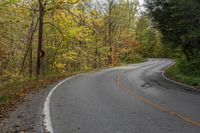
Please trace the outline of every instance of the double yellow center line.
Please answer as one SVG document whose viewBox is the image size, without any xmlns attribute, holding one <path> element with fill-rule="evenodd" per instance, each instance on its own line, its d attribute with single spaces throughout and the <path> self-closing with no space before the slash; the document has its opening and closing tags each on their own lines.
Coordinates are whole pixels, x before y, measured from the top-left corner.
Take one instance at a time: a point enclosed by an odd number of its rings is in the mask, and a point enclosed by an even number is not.
<svg viewBox="0 0 200 133">
<path fill-rule="evenodd" d="M 121 89 L 130 95 L 133 96 L 139 100 L 163 112 L 169 113 L 168 114 L 176 117 L 184 121 L 185 122 L 192 124 L 192 125 L 200 127 L 200 122 L 193 120 L 192 119 L 177 112 L 172 111 L 158 104 L 151 101 L 140 95 L 139 95 L 131 89 L 130 89 L 126 86 L 120 81 L 121 77 L 125 74 L 122 73 L 118 74 L 116 78 L 117 84 Z"/>
</svg>

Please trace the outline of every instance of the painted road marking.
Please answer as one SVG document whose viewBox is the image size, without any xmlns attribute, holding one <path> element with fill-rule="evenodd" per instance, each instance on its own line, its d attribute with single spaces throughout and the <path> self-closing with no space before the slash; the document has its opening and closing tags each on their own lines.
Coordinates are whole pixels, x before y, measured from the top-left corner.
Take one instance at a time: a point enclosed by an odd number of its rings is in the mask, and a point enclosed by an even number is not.
<svg viewBox="0 0 200 133">
<path fill-rule="evenodd" d="M 177 112 L 172 111 L 164 107 L 149 100 L 140 95 L 138 95 L 138 94 L 127 87 L 120 81 L 120 79 L 124 74 L 125 73 L 122 73 L 118 74 L 116 78 L 117 84 L 121 89 L 130 95 L 133 96 L 139 100 L 144 102 L 146 104 L 150 105 L 155 108 L 160 110 L 160 111 L 168 113 L 170 115 L 175 116 L 180 119 L 186 122 L 196 126 L 200 127 L 200 122 L 198 122 L 194 120 L 192 120 L 192 119 Z"/>
<path fill-rule="evenodd" d="M 51 120 L 50 111 L 50 100 L 53 93 L 57 88 L 59 86 L 63 83 L 69 80 L 78 76 L 83 75 L 81 74 L 77 75 L 75 75 L 64 80 L 60 82 L 52 88 L 50 92 L 48 94 L 45 101 L 43 108 L 43 126 L 45 131 L 51 133 L 53 133 L 53 129 Z"/>
</svg>

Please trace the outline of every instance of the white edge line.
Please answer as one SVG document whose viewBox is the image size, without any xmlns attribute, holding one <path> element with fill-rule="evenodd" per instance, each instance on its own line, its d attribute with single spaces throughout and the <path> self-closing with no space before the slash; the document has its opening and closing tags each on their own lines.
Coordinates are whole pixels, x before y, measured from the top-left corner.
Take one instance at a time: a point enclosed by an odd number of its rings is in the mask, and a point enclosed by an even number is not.
<svg viewBox="0 0 200 133">
<path fill-rule="evenodd" d="M 66 81 L 70 80 L 71 79 L 81 75 L 85 73 L 83 73 L 81 74 L 72 76 L 63 80 L 53 87 L 49 93 L 48 94 L 45 100 L 43 107 L 43 112 L 42 117 L 43 117 L 41 130 L 43 133 L 43 129 L 47 132 L 53 133 L 53 129 L 50 115 L 50 100 L 53 93 L 59 85 L 60 85 Z M 143 62 L 140 64 L 148 62 L 147 60 L 146 62 Z M 137 67 L 136 65 L 135 67 Z M 140 67 L 139 65 L 138 67 Z M 104 68 L 103 70 L 105 70 Z"/>
<path fill-rule="evenodd" d="M 48 132 L 53 133 L 53 129 L 50 115 L 50 100 L 53 93 L 59 85 L 60 85 L 66 81 L 67 81 L 71 79 L 80 75 L 81 75 L 80 73 L 79 75 L 75 75 L 63 80 L 53 87 L 49 93 L 48 94 L 45 100 L 43 107 L 43 127 L 46 132 Z"/>
<path fill-rule="evenodd" d="M 66 81 L 70 80 L 71 79 L 80 75 L 81 75 L 80 73 L 79 75 L 75 75 L 63 80 L 53 87 L 49 93 L 48 94 L 44 103 L 43 108 L 43 127 L 45 130 L 46 131 L 52 133 L 53 133 L 52 122 L 51 123 L 50 110 L 50 100 L 53 93 L 59 85 L 60 85 Z M 162 72 L 163 79 L 164 77 L 165 79 L 177 84 L 193 89 L 197 90 L 197 89 L 191 86 L 178 82 L 175 81 L 168 78 L 164 75 L 166 70 L 171 67 L 171 66 L 175 64 L 176 63 L 173 63 L 163 71 Z"/>
<path fill-rule="evenodd" d="M 168 69 L 176 63 L 177 62 L 173 62 L 172 64 L 168 66 L 165 70 L 161 72 L 162 77 L 169 81 L 179 85 L 181 85 L 185 87 L 187 87 L 191 89 L 196 91 L 200 91 L 200 90 L 199 90 L 196 88 L 192 86 L 184 84 L 185 83 L 181 83 L 174 80 L 170 79 L 167 77 L 165 75 L 166 70 Z"/>
</svg>

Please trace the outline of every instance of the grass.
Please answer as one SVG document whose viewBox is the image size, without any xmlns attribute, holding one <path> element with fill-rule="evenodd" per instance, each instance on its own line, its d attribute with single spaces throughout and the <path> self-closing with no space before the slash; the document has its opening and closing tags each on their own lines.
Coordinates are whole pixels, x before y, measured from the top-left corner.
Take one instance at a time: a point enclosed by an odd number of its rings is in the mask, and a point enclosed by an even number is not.
<svg viewBox="0 0 200 133">
<path fill-rule="evenodd" d="M 172 66 L 165 72 L 166 76 L 170 78 L 179 82 L 193 86 L 197 88 L 200 88 L 200 75 L 198 74 L 199 72 L 192 70 L 193 71 L 189 70 L 188 71 L 188 67 L 187 65 L 187 69 L 185 63 L 182 61 L 177 60 L 176 62 L 177 62 L 176 64 Z"/>
</svg>

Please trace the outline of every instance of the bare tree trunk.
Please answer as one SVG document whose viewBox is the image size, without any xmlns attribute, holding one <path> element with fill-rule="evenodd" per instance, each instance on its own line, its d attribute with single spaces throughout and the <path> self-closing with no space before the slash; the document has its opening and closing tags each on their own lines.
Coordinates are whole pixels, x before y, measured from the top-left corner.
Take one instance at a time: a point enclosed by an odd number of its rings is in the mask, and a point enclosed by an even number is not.
<svg viewBox="0 0 200 133">
<path fill-rule="evenodd" d="M 112 45 L 112 39 L 113 25 L 112 11 L 115 5 L 114 4 L 114 0 L 109 0 L 108 3 L 108 42 L 109 50 L 108 61 L 108 65 L 111 65 L 112 63 L 112 50 L 113 52 Z"/>
<path fill-rule="evenodd" d="M 111 22 L 111 18 L 109 18 L 109 23 L 108 36 L 108 40 L 109 50 L 108 63 L 110 66 L 112 63 L 112 39 L 111 26 L 112 25 Z"/>
<path fill-rule="evenodd" d="M 37 59 L 36 74 L 36 76 L 39 76 L 40 75 L 41 65 L 41 60 L 40 53 L 42 49 L 43 32 L 43 26 L 44 12 L 44 7 L 42 1 L 43 3 L 43 0 L 39 0 L 39 22 L 38 37 L 38 44 Z"/>
<path fill-rule="evenodd" d="M 30 46 L 29 59 L 30 57 L 29 62 L 29 76 L 31 80 L 32 78 L 32 42 L 31 40 Z"/>
<path fill-rule="evenodd" d="M 99 63 L 98 67 L 99 66 L 100 69 L 102 66 L 101 55 L 102 54 L 98 53 Z"/>
<path fill-rule="evenodd" d="M 131 19 L 131 15 L 130 2 L 131 1 L 127 0 L 127 4 L 128 12 L 128 26 L 130 29 Z"/>
<path fill-rule="evenodd" d="M 28 45 L 28 47 L 25 53 L 22 63 L 20 71 L 20 74 L 23 72 L 26 60 L 30 47 Z"/>
<path fill-rule="evenodd" d="M 97 60 L 98 56 L 98 52 L 99 54 L 97 45 L 98 41 L 96 41 L 95 44 L 95 55 L 94 68 L 97 68 L 98 66 Z"/>
<path fill-rule="evenodd" d="M 32 21 L 30 26 L 28 35 L 27 40 L 28 47 L 26 52 L 24 56 L 20 72 L 21 74 L 24 69 L 24 67 L 28 53 L 29 51 L 29 59 L 30 57 L 29 62 L 29 70 L 30 78 L 32 78 L 32 48 L 33 36 L 35 32 L 38 22 L 38 20 L 35 24 L 35 13 L 32 13 Z"/>
<path fill-rule="evenodd" d="M 35 32 L 37 25 L 38 22 L 37 21 L 35 25 L 35 17 L 36 17 L 34 13 L 32 13 L 32 20 L 30 30 L 29 46 L 30 47 L 29 54 L 29 75 L 31 79 L 32 77 L 32 50 L 33 36 Z"/>
<path fill-rule="evenodd" d="M 108 61 L 108 65 L 112 64 L 112 56 L 111 58 L 112 54 L 111 56 L 112 52 L 112 44 L 111 31 L 112 22 L 111 17 L 112 11 L 111 2 L 109 2 L 109 6 L 108 9 L 109 7 L 109 12 L 108 25 L 108 40 L 109 50 Z"/>
</svg>

